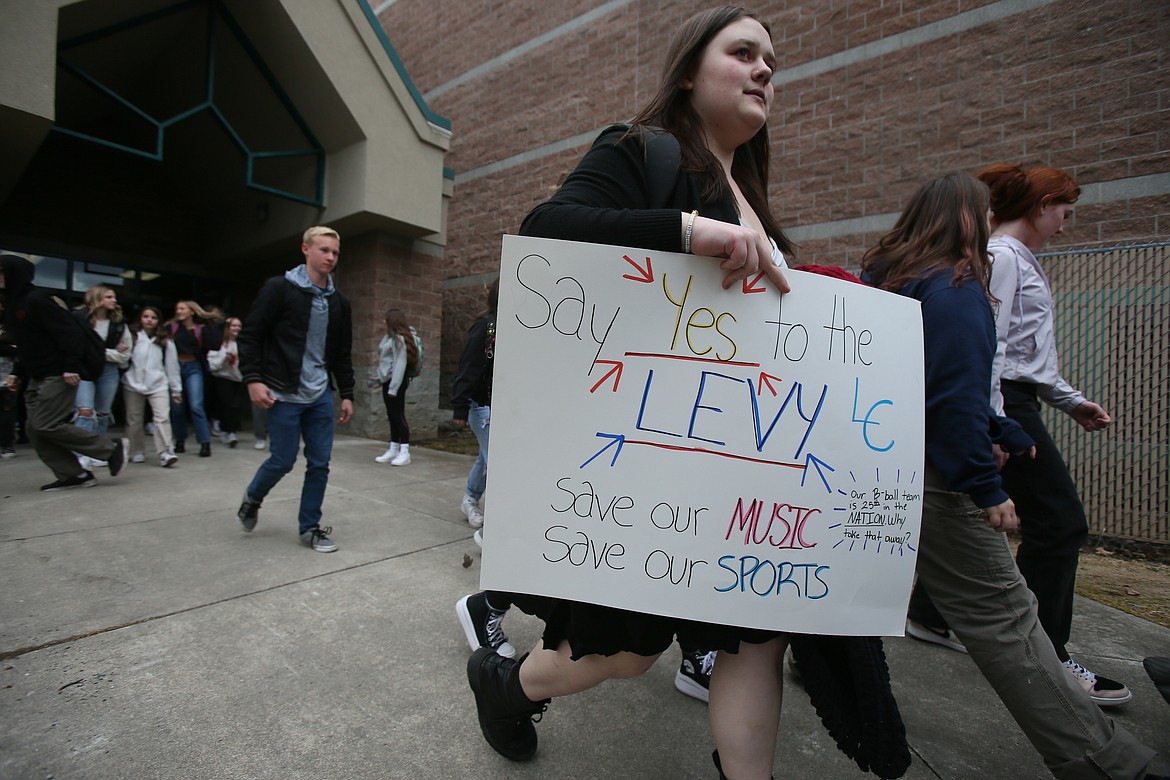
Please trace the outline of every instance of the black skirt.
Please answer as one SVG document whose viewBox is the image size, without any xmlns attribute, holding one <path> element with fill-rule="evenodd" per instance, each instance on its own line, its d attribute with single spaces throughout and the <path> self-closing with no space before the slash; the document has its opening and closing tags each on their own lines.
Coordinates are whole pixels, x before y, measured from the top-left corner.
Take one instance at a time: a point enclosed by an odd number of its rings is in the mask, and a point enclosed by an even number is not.
<svg viewBox="0 0 1170 780">
<path fill-rule="evenodd" d="M 623 651 L 645 656 L 653 656 L 664 652 L 677 639 L 684 647 L 737 653 L 741 640 L 758 645 L 781 635 L 777 632 L 735 627 L 654 615 L 550 597 L 525 594 L 509 594 L 513 604 L 524 612 L 539 618 L 546 624 L 541 640 L 546 648 L 555 649 L 567 640 L 573 661 L 588 655 L 610 656 Z"/>
</svg>

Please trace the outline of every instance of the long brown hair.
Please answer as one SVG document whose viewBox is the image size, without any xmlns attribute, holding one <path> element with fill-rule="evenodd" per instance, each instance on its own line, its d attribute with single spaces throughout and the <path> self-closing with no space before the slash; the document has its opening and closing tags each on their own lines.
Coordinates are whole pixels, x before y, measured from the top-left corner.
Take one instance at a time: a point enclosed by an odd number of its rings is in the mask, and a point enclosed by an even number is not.
<svg viewBox="0 0 1170 780">
<path fill-rule="evenodd" d="M 705 144 L 701 121 L 691 102 L 691 92 L 682 88 L 682 83 L 693 76 L 709 43 L 725 27 L 743 18 L 750 18 L 760 23 L 771 37 L 771 26 L 755 14 L 741 7 L 725 6 L 695 14 L 672 36 L 659 88 L 648 104 L 632 119 L 632 123 L 659 126 L 671 132 L 679 141 L 683 170 L 697 175 L 703 184 L 702 195 L 706 201 L 732 195 L 721 165 Z M 759 218 L 765 230 L 784 254 L 791 254 L 794 248 L 770 210 L 767 196 L 770 156 L 767 126 L 766 122 L 754 136 L 735 150 L 731 172 L 748 203 Z"/>
<path fill-rule="evenodd" d="M 996 163 L 977 172 L 977 178 L 989 187 L 993 222 L 997 225 L 1024 218 L 1031 224 L 1045 205 L 1054 202 L 1072 204 L 1078 200 L 1081 191 L 1072 176 L 1058 169 L 1045 167 L 1024 168 L 1018 165 Z"/>
<path fill-rule="evenodd" d="M 989 229 L 987 218 L 989 192 L 986 185 L 965 173 L 950 173 L 924 183 L 914 193 L 893 228 L 864 254 L 861 264 L 862 270 L 872 278 L 875 286 L 888 291 L 897 291 L 913 280 L 924 278 L 937 269 L 951 266 L 953 284 L 968 276 L 977 280 L 986 294 L 991 270 L 987 252 Z"/>
<path fill-rule="evenodd" d="M 162 313 L 158 308 L 150 305 L 146 305 L 140 310 L 137 321 L 130 325 L 131 331 L 135 333 L 146 332 L 142 326 L 141 317 L 142 313 L 149 310 L 153 312 L 158 320 L 153 334 L 146 334 L 151 338 L 153 343 L 164 348 L 170 337 L 170 333 L 169 329 L 164 321 Z"/>
<path fill-rule="evenodd" d="M 406 348 L 407 356 L 407 368 L 412 369 L 417 367 L 419 358 L 417 345 L 410 327 L 406 320 L 404 312 L 399 308 L 390 308 L 385 313 L 384 318 L 387 335 L 396 335 L 402 338 Z"/>
</svg>

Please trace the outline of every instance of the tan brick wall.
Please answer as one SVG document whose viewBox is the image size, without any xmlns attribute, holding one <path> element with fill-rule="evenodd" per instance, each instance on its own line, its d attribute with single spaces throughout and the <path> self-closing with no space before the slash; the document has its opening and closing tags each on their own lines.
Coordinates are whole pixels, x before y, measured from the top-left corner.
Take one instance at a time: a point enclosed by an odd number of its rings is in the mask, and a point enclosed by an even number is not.
<svg viewBox="0 0 1170 780">
<path fill-rule="evenodd" d="M 376 377 L 379 340 L 384 333 L 384 312 L 391 307 L 402 308 L 424 340 L 423 374 L 411 383 L 406 396 L 407 416 L 413 439 L 434 437 L 438 423 L 440 318 L 442 307 L 442 281 L 438 272 L 439 258 L 414 251 L 398 239 L 376 231 L 344 239 L 342 261 L 338 266 L 337 285 L 352 302 L 354 333 L 352 357 L 355 375 L 355 414 L 348 433 L 386 439 L 389 430 L 379 386 L 369 387 L 368 379 Z"/>
<path fill-rule="evenodd" d="M 951 169 L 968 171 L 1002 160 L 1064 167 L 1086 185 L 1170 172 L 1170 81 L 1166 42 L 1170 37 L 1170 5 L 1156 2 L 1113 3 L 1106 15 L 1100 3 L 1083 0 L 1057 0 L 1051 4 L 779 86 L 772 116 L 772 203 L 784 226 L 794 228 L 892 214 L 921 180 Z M 429 100 L 432 108 L 453 120 L 454 138 L 446 163 L 461 175 L 630 116 L 648 99 L 658 79 L 668 37 L 680 20 L 707 4 L 666 0 L 637 0 Z M 397 0 L 380 17 L 418 88 L 425 93 L 599 6 L 602 2 L 472 2 Z M 754 4 L 772 23 L 780 70 L 798 66 L 991 5 L 991 0 L 887 3 L 877 0 L 797 0 Z M 496 271 L 501 233 L 514 231 L 527 211 L 549 193 L 585 150 L 583 146 L 456 184 L 449 214 L 449 241 L 438 279 L 455 280 Z M 1170 237 L 1170 196 L 1080 204 L 1058 245 L 1142 241 Z M 468 319 L 479 307 L 483 288 L 446 285 L 442 293 L 442 372 L 453 371 Z M 802 241 L 797 261 L 853 266 L 877 235 L 873 232 Z"/>
</svg>

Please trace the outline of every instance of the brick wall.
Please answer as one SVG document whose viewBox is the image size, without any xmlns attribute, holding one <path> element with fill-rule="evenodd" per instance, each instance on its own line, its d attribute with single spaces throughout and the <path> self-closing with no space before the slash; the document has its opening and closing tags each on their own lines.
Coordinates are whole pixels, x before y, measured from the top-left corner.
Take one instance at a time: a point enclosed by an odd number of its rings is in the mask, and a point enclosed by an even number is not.
<svg viewBox="0 0 1170 780">
<path fill-rule="evenodd" d="M 411 383 L 406 396 L 407 416 L 415 439 L 433 437 L 438 426 L 440 316 L 443 298 L 441 277 L 434 271 L 438 259 L 412 250 L 400 239 L 376 231 L 343 239 L 343 261 L 338 265 L 337 284 L 352 302 L 354 327 L 352 357 L 355 375 L 355 415 L 348 432 L 373 438 L 388 438 L 389 429 L 379 386 L 370 387 L 367 379 L 376 378 L 379 341 L 384 333 L 384 312 L 391 307 L 401 308 L 424 340 L 423 374 Z"/>
<path fill-rule="evenodd" d="M 773 209 L 801 245 L 797 261 L 853 266 L 889 223 L 906 196 L 924 179 L 950 169 L 972 170 L 1002 160 L 1061 167 L 1074 175 L 1086 190 L 1074 218 L 1054 245 L 1165 240 L 1170 234 L 1170 86 L 1166 41 L 1170 38 L 1170 4 L 1142 0 L 1102 4 L 1085 0 L 1058 0 L 1016 13 L 1025 2 L 888 2 L 877 0 L 811 0 L 755 4 L 762 16 L 772 21 L 780 81 L 771 120 Z M 449 240 L 442 266 L 442 372 L 453 372 L 468 320 L 480 307 L 484 283 L 463 283 L 497 270 L 500 233 L 514 231 L 527 211 L 550 192 L 587 146 L 545 154 L 543 148 L 632 115 L 647 100 L 657 82 L 667 39 L 680 20 L 707 4 L 666 0 L 633 0 L 584 19 L 605 2 L 454 2 L 450 0 L 397 0 L 379 17 L 418 87 L 435 110 L 453 120 L 454 136 L 447 162 L 457 173 L 449 215 Z M 530 42 L 563 26 L 572 31 L 526 50 Z M 519 157 L 496 172 L 480 169 Z M 453 82 L 480 66 L 484 71 Z"/>
</svg>

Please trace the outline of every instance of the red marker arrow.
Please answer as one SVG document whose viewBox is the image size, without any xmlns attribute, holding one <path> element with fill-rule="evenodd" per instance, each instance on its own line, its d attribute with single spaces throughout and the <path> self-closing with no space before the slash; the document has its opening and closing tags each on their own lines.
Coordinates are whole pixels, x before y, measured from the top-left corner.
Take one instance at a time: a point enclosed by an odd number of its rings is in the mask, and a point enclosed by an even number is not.
<svg viewBox="0 0 1170 780">
<path fill-rule="evenodd" d="M 757 396 L 760 396 L 765 385 L 775 398 L 778 394 L 776 389 L 772 384 L 771 380 L 782 381 L 782 378 L 762 372 L 759 374 L 759 383 L 757 392 Z"/>
<path fill-rule="evenodd" d="M 617 392 L 623 368 L 623 362 L 619 361 L 603 360 L 597 360 L 596 364 L 607 364 L 613 366 L 601 379 L 590 388 L 590 393 L 594 393 L 611 376 L 615 375 L 612 392 Z"/>
<path fill-rule="evenodd" d="M 742 280 L 742 289 L 744 294 L 765 292 L 767 287 L 761 286 L 756 286 L 765 275 L 765 272 L 760 272 L 756 277 L 750 280 L 746 279 Z"/>
<path fill-rule="evenodd" d="M 622 257 L 635 268 L 639 272 L 638 276 L 627 274 L 623 275 L 624 278 L 643 283 L 653 283 L 654 279 L 651 260 L 648 256 L 646 259 L 646 268 L 644 269 L 637 264 L 633 259 L 626 255 Z"/>
</svg>

